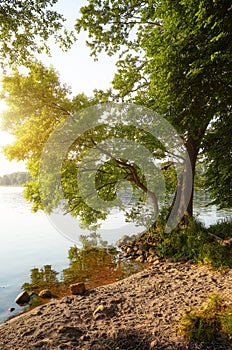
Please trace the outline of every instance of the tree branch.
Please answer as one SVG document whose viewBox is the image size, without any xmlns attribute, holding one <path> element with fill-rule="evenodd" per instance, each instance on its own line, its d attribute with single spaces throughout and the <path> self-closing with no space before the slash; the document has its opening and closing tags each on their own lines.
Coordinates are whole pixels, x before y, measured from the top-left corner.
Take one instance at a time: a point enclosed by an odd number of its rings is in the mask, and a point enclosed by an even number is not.
<svg viewBox="0 0 232 350">
<path fill-rule="evenodd" d="M 164 28 L 163 25 L 162 26 L 159 22 L 147 21 L 143 21 L 141 17 L 138 17 L 134 16 L 132 17 L 136 20 L 129 21 L 128 22 L 126 18 L 122 19 L 125 21 L 123 23 L 121 20 L 120 24 L 123 25 L 128 25 L 132 24 L 133 25 L 140 24 L 144 24 L 154 26 L 156 26 L 160 28 Z M 110 22 L 109 20 L 109 23 L 115 25 L 119 25 L 118 21 L 112 21 Z"/>
<path fill-rule="evenodd" d="M 230 245 L 232 244 L 232 237 L 227 237 L 229 238 L 224 239 L 214 234 L 207 230 L 207 232 L 206 230 L 207 234 L 214 238 L 219 244 L 223 246 Z"/>
<path fill-rule="evenodd" d="M 96 144 L 96 143 L 92 138 L 92 141 L 96 148 L 100 150 L 102 153 L 107 155 L 112 159 L 118 164 L 128 169 L 129 169 L 130 172 L 132 176 L 131 181 L 133 182 L 146 193 L 148 194 L 152 201 L 154 207 L 154 211 L 157 212 L 159 211 L 157 198 L 156 197 L 155 193 L 151 191 L 141 182 L 136 170 L 134 166 L 128 163 L 118 159 L 112 156 L 112 154 L 108 151 L 107 151 Z"/>
</svg>

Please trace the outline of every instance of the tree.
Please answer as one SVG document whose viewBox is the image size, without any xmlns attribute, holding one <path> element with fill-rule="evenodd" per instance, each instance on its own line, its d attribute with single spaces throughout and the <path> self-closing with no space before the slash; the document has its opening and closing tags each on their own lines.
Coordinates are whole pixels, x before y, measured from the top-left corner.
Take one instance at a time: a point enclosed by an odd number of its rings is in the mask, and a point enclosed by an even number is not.
<svg viewBox="0 0 232 350">
<path fill-rule="evenodd" d="M 108 0 L 103 1 L 89 0 L 88 5 L 81 9 L 82 15 L 75 25 L 78 33 L 82 30 L 88 31 L 89 37 L 88 43 L 94 56 L 104 50 L 110 55 L 120 51 L 122 57 L 118 62 L 118 70 L 113 81 L 114 87 L 118 92 L 114 98 L 128 99 L 162 112 L 177 130 L 183 138 L 191 160 L 191 169 L 185 169 L 187 173 L 191 171 L 195 174 L 195 168 L 198 155 L 209 129 L 216 130 L 223 123 L 231 124 L 232 61 L 231 56 L 232 42 L 231 3 L 226 0 L 220 2 L 207 0 L 181 1 L 143 1 L 139 0 L 127 2 L 123 1 L 116 2 Z M 230 197 L 231 181 L 230 161 L 217 169 L 217 180 L 208 182 L 213 195 L 220 204 L 220 194 L 223 187 L 223 205 L 231 205 Z M 187 205 L 185 195 L 187 184 L 183 178 L 180 185 L 182 189 L 177 211 L 182 207 L 187 207 L 188 214 L 192 216 L 192 199 Z M 206 146 L 204 154 L 209 154 L 210 167 L 208 173 L 211 179 L 215 170 L 214 151 Z M 214 132 L 219 144 L 226 144 L 231 135 Z M 218 187 L 218 183 L 227 173 L 227 182 L 223 182 L 223 186 Z M 229 161 L 231 154 L 231 146 L 227 152 Z"/>
<path fill-rule="evenodd" d="M 81 217 L 82 223 L 88 226 L 99 223 L 99 220 L 105 219 L 112 204 L 121 206 L 117 199 L 117 190 L 125 194 L 129 181 L 133 189 L 133 201 L 128 209 L 127 214 L 130 219 L 137 220 L 153 219 L 154 210 L 158 214 L 158 201 L 162 195 L 163 186 L 158 176 L 154 176 L 156 170 L 150 162 L 148 167 L 150 180 L 155 186 L 156 191 L 150 191 L 147 185 L 148 179 L 144 179 L 144 175 L 139 165 L 128 162 L 126 158 L 129 148 L 125 149 L 125 145 L 121 139 L 127 139 L 129 146 L 133 141 L 135 145 L 132 150 L 139 164 L 144 164 L 144 150 L 146 149 L 157 158 L 162 159 L 167 152 L 163 145 L 147 131 L 131 126 L 127 122 L 136 117 L 136 112 L 140 118 L 141 107 L 138 111 L 132 106 L 127 109 L 129 119 L 117 124 L 119 120 L 118 111 L 110 117 L 110 126 L 98 121 L 106 111 L 105 106 L 96 105 L 96 99 L 88 99 L 83 94 L 72 98 L 68 88 L 60 84 L 58 76 L 53 68 L 47 68 L 35 62 L 28 75 L 23 75 L 16 70 L 12 75 L 3 77 L 3 95 L 10 108 L 2 114 L 3 128 L 15 136 L 16 142 L 12 145 L 6 147 L 5 152 L 9 159 L 25 160 L 33 180 L 27 183 L 26 190 L 26 196 L 33 204 L 33 210 L 43 209 L 49 213 L 59 206 L 63 198 L 59 196 L 61 186 L 67 203 L 62 208 L 64 212 L 70 211 L 72 215 Z M 66 120 L 68 124 L 60 138 L 53 140 L 50 151 L 46 148 L 51 136 Z M 168 188 L 172 191 L 175 184 L 175 177 L 170 170 L 171 163 L 164 163 L 169 184 Z M 94 180 L 96 192 L 106 205 L 101 211 L 99 198 L 89 203 L 89 199 L 95 198 L 89 182 L 97 172 Z M 151 214 L 138 215 L 143 210 L 146 194 L 152 200 Z M 75 134 L 76 127 L 82 124 L 90 127 L 82 134 Z M 61 170 L 56 163 L 63 151 L 64 155 Z M 48 157 L 44 169 L 42 160 L 45 154 Z M 99 168 L 99 154 L 105 160 Z M 72 117 L 79 111 L 80 121 Z M 139 211 L 135 204 L 137 199 L 140 204 Z M 57 180 L 61 171 L 61 183 Z M 79 172 L 79 177 L 77 182 L 77 168 Z M 111 139 L 120 141 L 111 143 Z M 87 153 L 91 148 L 94 153 Z M 106 108 L 111 109 L 111 104 Z M 75 137 L 72 142 L 73 132 Z M 140 144 L 143 148 L 141 153 Z"/>
<path fill-rule="evenodd" d="M 35 57 L 35 53 L 40 53 L 45 50 L 49 54 L 49 49 L 47 40 L 51 37 L 54 37 L 55 42 L 60 43 L 61 47 L 65 49 L 69 48 L 72 42 L 72 37 L 63 26 L 65 20 L 64 17 L 52 8 L 57 2 L 57 0 L 2 0 L 0 4 L 0 62 L 3 67 L 7 64 L 15 66 L 19 64 L 27 64 Z"/>
<path fill-rule="evenodd" d="M 8 175 L 3 175 L 5 176 L 1 177 L 0 182 L 1 180 L 1 185 L 4 186 L 10 186 L 11 185 L 11 181 Z"/>
<path fill-rule="evenodd" d="M 225 0 L 219 3 L 210 1 L 162 1 L 155 3 L 150 1 L 114 2 L 109 0 L 104 1 L 90 0 L 89 5 L 82 8 L 82 16 L 75 25 L 78 32 L 82 29 L 89 31 L 90 44 L 94 56 L 104 49 L 110 55 L 120 50 L 121 56 L 113 83 L 116 91 L 96 94 L 97 97 L 89 100 L 83 95 L 71 98 L 67 87 L 60 85 L 59 78 L 52 68 L 46 68 L 36 63 L 25 76 L 16 71 L 10 76 L 3 79 L 3 88 L 6 101 L 12 108 L 4 114 L 4 127 L 16 136 L 16 143 L 6 149 L 8 157 L 28 160 L 29 169 L 33 178 L 39 178 L 39 165 L 44 148 L 51 135 L 57 128 L 59 137 L 53 139 L 45 154 L 48 155 L 44 169 L 42 167 L 44 192 L 39 191 L 38 180 L 28 184 L 27 197 L 33 202 L 34 209 L 42 208 L 49 212 L 59 207 L 62 196 L 59 193 L 62 186 L 62 193 L 67 201 L 63 203 L 63 211 L 70 211 L 73 216 L 80 216 L 85 225 L 98 224 L 99 221 L 106 218 L 107 208 L 102 211 L 99 210 L 101 199 L 109 204 L 117 201 L 117 191 L 120 184 L 122 192 L 127 189 L 128 181 L 132 187 L 133 199 L 139 199 L 134 206 L 133 200 L 128 217 L 139 221 L 144 215 L 138 215 L 139 212 L 143 214 L 143 203 L 149 197 L 152 203 L 151 215 L 153 220 L 159 209 L 157 203 L 167 199 L 159 196 L 162 193 L 162 182 L 157 174 L 149 170 L 149 180 L 153 181 L 154 191 L 149 190 L 139 159 L 147 159 L 145 149 L 161 164 L 160 170 L 169 179 L 170 190 L 176 187 L 173 203 L 171 203 L 171 209 L 181 220 L 187 207 L 185 215 L 192 216 L 193 178 L 200 149 L 210 163 L 208 179 L 220 160 L 215 163 L 217 149 L 211 146 L 213 137 L 216 136 L 222 153 L 228 140 L 227 134 L 220 134 L 220 126 L 231 125 L 231 10 Z M 143 128 L 143 117 L 140 123 L 137 117 L 138 127 L 129 123 L 136 113 L 139 115 L 142 108 L 148 107 L 163 114 L 162 120 L 169 121 L 181 136 L 189 155 L 190 162 L 183 161 L 180 176 L 173 175 L 174 161 L 168 161 L 170 155 L 178 144 L 173 143 L 170 151 L 150 131 Z M 119 110 L 111 114 L 110 124 L 98 123 L 105 111 L 102 104 L 95 105 L 99 101 L 131 101 L 143 106 L 136 111 L 132 104 L 129 107 L 119 107 Z M 130 141 L 143 146 L 144 152 L 140 152 L 137 145 L 133 151 L 137 157 L 138 163 L 127 161 L 124 142 L 110 142 L 110 140 L 126 139 L 129 145 Z M 216 188 L 223 174 L 227 174 L 227 187 L 231 182 L 231 172 L 228 172 L 231 148 L 226 153 L 227 162 L 218 169 L 217 182 L 211 181 L 211 189 Z M 87 204 L 93 195 L 86 181 L 94 176 L 95 189 L 99 197 L 93 206 Z M 75 136 L 75 129 L 84 121 L 88 127 L 72 141 L 72 137 Z M 128 120 L 119 119 L 120 108 L 127 108 Z M 80 176 L 77 183 L 76 177 L 78 169 L 86 180 L 83 184 Z M 214 194 L 220 202 L 220 186 Z M 224 204 L 230 204 L 226 199 L 228 191 L 224 191 Z M 59 134 L 62 131 L 62 123 L 66 123 L 65 133 Z M 167 139 L 170 128 L 162 131 Z M 100 164 L 95 156 L 100 153 L 102 158 Z M 58 182 L 55 169 L 60 171 L 60 178 Z M 150 112 L 146 112 L 146 118 L 149 125 Z M 78 120 L 73 120 L 73 115 L 78 112 Z M 57 167 L 62 153 L 62 165 Z M 53 152 L 54 145 L 57 145 L 57 152 Z M 85 167 L 80 164 L 85 160 Z M 188 192 L 191 194 L 189 202 Z M 88 112 L 94 106 L 91 113 Z"/>
<path fill-rule="evenodd" d="M 33 202 L 33 210 L 44 209 L 39 196 L 38 181 L 40 159 L 45 145 L 50 135 L 59 124 L 68 117 L 82 108 L 89 105 L 94 102 L 90 100 L 83 94 L 78 95 L 75 97 L 71 97 L 70 90 L 67 86 L 61 84 L 58 76 L 56 72 L 52 67 L 48 68 L 44 67 L 41 63 L 35 62 L 30 67 L 29 74 L 25 75 L 15 69 L 11 75 L 2 77 L 3 91 L 2 96 L 10 108 L 2 114 L 2 128 L 14 135 L 16 139 L 14 144 L 6 147 L 5 152 L 9 159 L 23 160 L 27 161 L 27 167 L 33 179 L 27 183 L 26 197 Z"/>
</svg>

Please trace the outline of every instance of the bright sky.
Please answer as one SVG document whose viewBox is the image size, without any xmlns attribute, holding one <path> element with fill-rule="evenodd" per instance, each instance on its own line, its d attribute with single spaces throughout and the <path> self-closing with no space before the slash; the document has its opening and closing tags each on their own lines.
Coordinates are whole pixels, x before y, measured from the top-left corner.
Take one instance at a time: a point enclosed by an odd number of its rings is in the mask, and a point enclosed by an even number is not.
<svg viewBox="0 0 232 350">
<path fill-rule="evenodd" d="M 93 57 L 90 57 L 90 51 L 88 47 L 86 47 L 85 42 L 87 35 L 83 33 L 76 44 L 74 44 L 73 48 L 66 53 L 63 52 L 51 42 L 51 51 L 52 57 L 50 58 L 44 55 L 41 56 L 41 60 L 48 66 L 52 64 L 60 74 L 61 81 L 72 87 L 73 95 L 83 92 L 91 97 L 93 89 L 106 89 L 110 86 L 115 70 L 115 66 L 116 58 L 110 58 L 104 54 L 99 55 L 98 62 L 94 62 Z M 87 2 L 84 0 L 59 0 L 56 8 L 67 18 L 66 27 L 72 29 L 76 19 L 79 17 L 79 9 Z M 12 136 L 0 130 L 0 176 L 17 171 L 21 171 L 25 169 L 23 163 L 9 162 L 7 161 L 1 151 L 1 146 L 2 146 L 13 141 Z M 0 100 L 0 114 L 4 106 Z"/>
</svg>

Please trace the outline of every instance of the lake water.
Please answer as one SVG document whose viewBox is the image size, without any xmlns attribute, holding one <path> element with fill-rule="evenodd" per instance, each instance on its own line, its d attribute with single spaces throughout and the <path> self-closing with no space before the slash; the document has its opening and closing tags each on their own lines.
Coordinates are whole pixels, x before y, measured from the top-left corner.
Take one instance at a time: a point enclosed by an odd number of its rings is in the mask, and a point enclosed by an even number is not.
<svg viewBox="0 0 232 350">
<path fill-rule="evenodd" d="M 21 291 L 21 287 L 24 282 L 30 281 L 30 270 L 35 267 L 41 268 L 45 265 L 51 265 L 56 271 L 60 271 L 69 265 L 67 257 L 68 249 L 74 244 L 62 235 L 58 231 L 43 212 L 33 213 L 31 211 L 30 204 L 23 199 L 22 188 L 18 187 L 0 187 L 0 236 L 1 240 L 0 249 L 0 323 L 11 315 L 7 308 L 14 307 L 16 312 L 21 311 L 20 307 L 15 304 L 14 300 L 17 294 Z M 199 214 L 198 218 L 208 226 L 225 217 L 232 218 L 232 210 L 219 210 L 214 206 L 205 207 L 210 197 L 201 193 L 197 193 L 195 201 L 195 214 Z M 133 233 L 131 226 L 124 227 L 127 231 L 116 228 L 119 217 L 112 221 L 112 227 L 108 227 L 108 237 L 103 229 L 103 238 L 108 240 L 108 242 L 114 244 L 119 237 L 125 233 Z M 67 236 L 72 239 L 72 236 L 68 235 Z"/>
</svg>

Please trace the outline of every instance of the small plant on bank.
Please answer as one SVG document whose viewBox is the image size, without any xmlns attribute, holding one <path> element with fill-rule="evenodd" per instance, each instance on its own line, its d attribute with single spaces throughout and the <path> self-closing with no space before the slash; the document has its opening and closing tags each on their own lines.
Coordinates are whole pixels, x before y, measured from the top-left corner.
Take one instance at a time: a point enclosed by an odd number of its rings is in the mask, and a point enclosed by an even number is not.
<svg viewBox="0 0 232 350">
<path fill-rule="evenodd" d="M 222 220 L 216 224 L 210 226 L 209 230 L 211 233 L 224 239 L 227 239 L 228 237 L 232 237 L 232 219 L 228 218 Z"/>
<path fill-rule="evenodd" d="M 205 307 L 198 311 L 192 311 L 185 314 L 182 318 L 179 327 L 179 333 L 183 336 L 189 340 L 198 340 L 202 342 L 216 341 L 223 342 L 227 345 L 232 345 L 232 304 L 225 304 L 222 300 L 220 296 L 216 295 L 212 295 Z"/>
<path fill-rule="evenodd" d="M 206 228 L 199 222 L 195 219 L 191 219 L 189 223 L 188 227 L 181 228 L 179 227 L 170 233 L 165 232 L 162 220 L 158 221 L 153 229 L 148 232 L 149 241 L 153 246 L 154 250 L 159 257 L 164 259 L 168 258 L 174 261 L 190 261 L 194 263 L 199 263 L 208 264 L 214 268 L 214 269 L 221 270 L 232 267 L 232 242 L 224 245 L 220 244 L 225 239 L 232 236 L 232 222 L 230 221 L 217 224 Z"/>
</svg>

